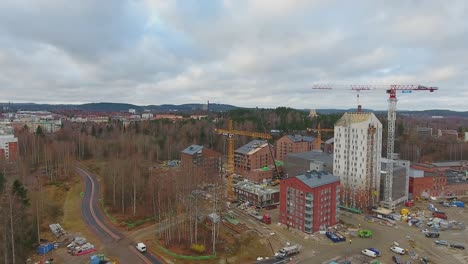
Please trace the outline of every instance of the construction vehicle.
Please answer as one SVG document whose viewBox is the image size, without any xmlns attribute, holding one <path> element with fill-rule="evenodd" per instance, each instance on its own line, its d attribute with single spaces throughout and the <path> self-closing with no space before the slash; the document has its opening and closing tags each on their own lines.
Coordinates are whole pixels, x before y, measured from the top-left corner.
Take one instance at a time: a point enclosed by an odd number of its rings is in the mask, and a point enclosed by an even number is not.
<svg viewBox="0 0 468 264">
<path fill-rule="evenodd" d="M 368 238 L 372 237 L 372 231 L 370 230 L 359 230 L 358 232 L 358 236 L 364 238 Z"/>
<path fill-rule="evenodd" d="M 259 215 L 252 212 L 248 214 L 253 217 L 259 221 L 264 223 L 267 224 L 271 224 L 271 216 L 269 214 L 265 214 L 262 216 Z"/>
<path fill-rule="evenodd" d="M 227 153 L 228 157 L 227 163 L 228 185 L 228 199 L 232 201 L 236 199 L 235 198 L 233 188 L 234 163 L 234 152 L 235 142 L 234 135 L 238 135 L 266 139 L 272 139 L 272 136 L 270 134 L 255 132 L 236 130 L 233 127 L 233 123 L 232 119 L 228 119 L 228 129 L 215 129 L 215 133 L 227 136 L 228 145 L 228 149 Z"/>
<path fill-rule="evenodd" d="M 388 126 L 387 149 L 387 159 L 393 159 L 394 155 L 395 128 L 396 116 L 397 96 L 396 98 L 397 91 L 401 91 L 403 93 L 411 93 L 414 91 L 426 91 L 433 92 L 439 89 L 436 87 L 430 87 L 419 85 L 386 85 L 382 86 L 372 85 L 350 85 L 345 89 L 356 91 L 358 100 L 358 109 L 362 109 L 359 103 L 359 92 L 361 91 L 382 89 L 383 88 L 389 96 L 388 103 Z M 384 199 L 383 201 L 384 207 L 394 209 L 392 197 L 393 185 L 393 162 L 389 162 L 386 167 L 386 175 L 384 180 L 385 184 L 384 191 Z M 315 85 L 312 89 L 322 89 L 329 90 L 334 89 L 329 85 Z"/>
<path fill-rule="evenodd" d="M 280 180 L 279 179 L 275 179 L 275 180 L 271 182 L 271 186 L 276 186 L 280 184 Z"/>
<path fill-rule="evenodd" d="M 299 245 L 294 245 L 292 246 L 288 246 L 281 249 L 275 255 L 281 258 L 284 258 L 292 256 L 296 254 L 300 253 L 300 249 Z"/>
</svg>

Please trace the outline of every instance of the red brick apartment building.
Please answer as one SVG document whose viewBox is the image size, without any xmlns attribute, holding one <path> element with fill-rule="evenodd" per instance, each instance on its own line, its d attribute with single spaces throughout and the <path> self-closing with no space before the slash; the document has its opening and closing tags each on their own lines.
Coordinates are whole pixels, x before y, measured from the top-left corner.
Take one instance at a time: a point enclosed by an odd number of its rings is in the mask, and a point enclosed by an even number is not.
<svg viewBox="0 0 468 264">
<path fill-rule="evenodd" d="M 297 153 L 310 151 L 314 149 L 314 144 L 315 138 L 299 135 L 286 135 L 277 140 L 276 145 L 276 159 L 281 161 L 285 161 L 284 160 L 287 154 L 292 153 Z"/>
<path fill-rule="evenodd" d="M 427 172 L 423 172 L 423 176 L 414 175 L 414 174 L 409 177 L 409 193 L 412 194 L 413 199 L 424 198 L 422 197 L 428 198 L 428 196 L 432 196 L 437 197 L 442 195 L 444 191 L 447 181 L 445 176 L 434 173 Z"/>
<path fill-rule="evenodd" d="M 0 159 L 3 159 L 11 161 L 15 160 L 17 156 L 18 152 L 18 139 L 12 135 L 0 135 Z"/>
<path fill-rule="evenodd" d="M 248 143 L 235 151 L 234 161 L 234 165 L 235 173 L 241 175 L 249 180 L 253 182 L 261 182 L 264 180 L 272 179 L 274 170 L 274 157 L 270 156 L 274 153 L 274 149 L 267 141 L 263 140 L 253 140 Z M 270 148 L 272 148 L 270 152 Z"/>
<path fill-rule="evenodd" d="M 310 171 L 302 175 L 288 178 L 281 181 L 280 188 L 280 212 L 279 221 L 291 228 L 297 229 L 309 234 L 325 229 L 327 227 L 337 224 L 338 220 L 338 210 L 340 190 L 340 182 L 338 177 L 334 176 L 330 173 L 321 171 Z"/>
<path fill-rule="evenodd" d="M 424 163 L 415 163 L 411 164 L 411 173 L 409 181 L 409 193 L 411 193 L 414 198 L 419 198 L 430 195 L 435 197 L 442 196 L 447 196 L 468 195 L 468 181 L 465 173 L 466 169 L 467 161 L 448 161 L 446 162 Z"/>
<path fill-rule="evenodd" d="M 198 145 L 192 145 L 182 151 L 181 156 L 181 165 L 182 169 L 188 173 L 193 173 L 194 177 L 198 178 L 202 181 L 209 181 L 219 176 L 222 166 L 222 154 L 215 151 L 211 149 Z"/>
</svg>

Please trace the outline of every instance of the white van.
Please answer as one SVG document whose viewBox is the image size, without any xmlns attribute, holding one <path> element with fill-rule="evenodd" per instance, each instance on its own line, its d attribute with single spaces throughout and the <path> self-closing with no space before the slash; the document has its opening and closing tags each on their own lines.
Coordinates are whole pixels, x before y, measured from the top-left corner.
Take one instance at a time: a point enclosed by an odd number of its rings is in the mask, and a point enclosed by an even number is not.
<svg viewBox="0 0 468 264">
<path fill-rule="evenodd" d="M 377 256 L 376 252 L 372 251 L 368 249 L 365 249 L 361 251 L 361 253 L 367 256 L 374 258 L 378 257 Z"/>
<path fill-rule="evenodd" d="M 402 248 L 395 246 L 393 246 L 389 249 L 392 249 L 390 250 L 398 254 L 403 255 L 406 253 L 406 250 Z"/>
<path fill-rule="evenodd" d="M 144 243 L 137 243 L 136 248 L 136 249 L 142 253 L 146 252 L 146 247 Z"/>
</svg>

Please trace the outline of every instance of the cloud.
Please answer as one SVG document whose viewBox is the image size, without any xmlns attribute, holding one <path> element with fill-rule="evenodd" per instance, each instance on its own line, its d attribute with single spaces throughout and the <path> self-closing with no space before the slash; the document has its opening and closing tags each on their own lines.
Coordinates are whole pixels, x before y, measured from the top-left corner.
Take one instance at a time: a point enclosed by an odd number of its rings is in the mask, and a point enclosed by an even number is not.
<svg viewBox="0 0 468 264">
<path fill-rule="evenodd" d="M 69 1 L 61 0 L 8 0 L 3 2 L 0 11 L 0 101 L 35 102 L 92 102 L 107 101 L 143 104 L 186 103 L 211 101 L 250 107 L 343 108 L 356 107 L 356 95 L 351 91 L 317 91 L 310 88 L 316 83 L 351 84 L 419 84 L 440 87 L 439 96 L 421 92 L 416 95 L 401 95 L 399 109 L 447 108 L 457 110 L 467 110 L 462 99 L 467 87 L 464 78 L 468 72 L 466 43 L 468 43 L 468 9 L 465 1 L 452 1 L 450 5 L 437 1 L 407 1 L 403 2 L 373 1 L 345 2 L 341 1 L 309 0 L 220 0 L 216 1 L 174 0 L 100 0 Z M 361 92 L 360 101 L 367 108 L 386 109 L 387 99 L 385 92 Z"/>
</svg>

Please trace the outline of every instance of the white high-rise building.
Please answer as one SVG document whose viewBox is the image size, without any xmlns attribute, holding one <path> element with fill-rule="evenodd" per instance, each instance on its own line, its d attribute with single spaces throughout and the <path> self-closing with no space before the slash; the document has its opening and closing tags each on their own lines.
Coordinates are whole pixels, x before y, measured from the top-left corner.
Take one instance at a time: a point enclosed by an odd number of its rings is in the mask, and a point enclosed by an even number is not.
<svg viewBox="0 0 468 264">
<path fill-rule="evenodd" d="M 342 187 L 341 202 L 343 206 L 361 209 L 365 209 L 377 203 L 379 199 L 381 166 L 382 132 L 382 124 L 373 113 L 353 112 L 355 113 L 345 113 L 335 125 L 334 130 L 334 165 L 333 174 L 340 177 L 340 183 Z"/>
</svg>

